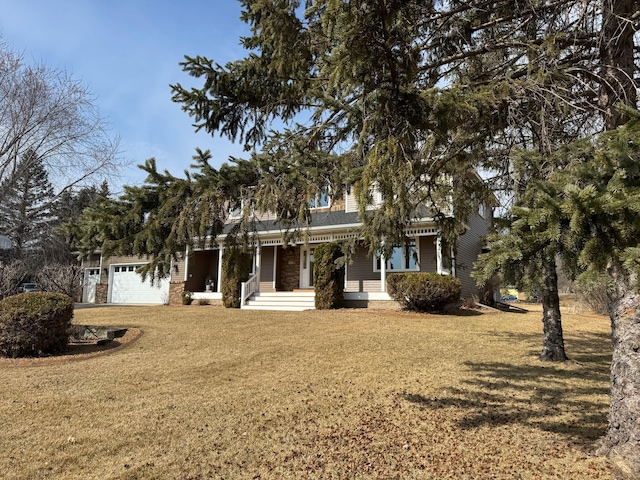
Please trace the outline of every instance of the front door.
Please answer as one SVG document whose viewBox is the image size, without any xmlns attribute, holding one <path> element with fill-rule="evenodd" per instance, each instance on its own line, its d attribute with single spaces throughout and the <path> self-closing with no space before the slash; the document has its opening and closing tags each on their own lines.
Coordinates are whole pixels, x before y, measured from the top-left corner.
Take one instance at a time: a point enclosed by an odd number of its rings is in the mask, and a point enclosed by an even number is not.
<svg viewBox="0 0 640 480">
<path fill-rule="evenodd" d="M 300 284 L 300 288 L 304 289 L 308 289 L 313 288 L 314 284 L 314 248 L 306 248 L 302 247 L 301 250 L 301 267 Z"/>
</svg>

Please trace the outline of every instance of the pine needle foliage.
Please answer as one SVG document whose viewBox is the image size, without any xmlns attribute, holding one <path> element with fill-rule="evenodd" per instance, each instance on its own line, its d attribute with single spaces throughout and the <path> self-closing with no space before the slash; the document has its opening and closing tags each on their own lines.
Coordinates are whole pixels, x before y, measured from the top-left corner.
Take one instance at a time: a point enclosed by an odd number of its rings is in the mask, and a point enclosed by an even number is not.
<svg viewBox="0 0 640 480">
<path fill-rule="evenodd" d="M 614 265 L 624 271 L 630 280 L 640 278 L 640 149 L 640 112 L 626 109 L 626 115 L 631 116 L 631 121 L 615 130 L 604 133 L 594 139 L 588 139 L 571 145 L 561 153 L 569 160 L 570 167 L 558 172 L 552 180 L 559 193 L 556 201 L 562 215 L 563 223 L 557 227 L 566 229 L 563 239 L 569 264 L 575 274 L 595 277 Z M 638 282 L 634 281 L 634 287 L 638 288 Z"/>
<path fill-rule="evenodd" d="M 222 260 L 222 283 L 221 287 L 223 304 L 227 308 L 240 308 L 241 302 L 240 296 L 241 294 L 241 283 L 249 279 L 251 268 L 251 257 L 249 253 L 245 248 L 235 246 L 225 249 Z"/>
<path fill-rule="evenodd" d="M 198 150 L 193 167 L 197 170 L 193 173 L 185 172 L 184 178 L 174 176 L 168 172 L 157 172 L 155 159 L 149 159 L 141 168 L 148 174 L 142 186 L 127 186 L 123 195 L 116 199 L 104 198 L 86 210 L 78 222 L 77 233 L 79 248 L 84 255 L 99 249 L 105 256 L 118 255 L 131 255 L 150 260 L 140 271 L 144 275 L 164 277 L 170 274 L 171 262 L 186 251 L 187 246 L 203 246 L 207 242 L 215 242 L 216 237 L 222 233 L 231 211 L 240 207 L 246 185 L 255 185 L 257 174 L 255 168 L 246 161 L 239 160 L 232 166 L 226 163 L 217 169 L 210 166 L 211 153 Z M 241 235 L 252 229 L 244 221 L 237 224 L 228 232 L 229 236 Z"/>
<path fill-rule="evenodd" d="M 334 309 L 341 308 L 344 302 L 345 262 L 345 256 L 339 244 L 333 242 L 318 245 L 314 250 L 314 277 L 315 305 L 317 309 Z"/>
</svg>

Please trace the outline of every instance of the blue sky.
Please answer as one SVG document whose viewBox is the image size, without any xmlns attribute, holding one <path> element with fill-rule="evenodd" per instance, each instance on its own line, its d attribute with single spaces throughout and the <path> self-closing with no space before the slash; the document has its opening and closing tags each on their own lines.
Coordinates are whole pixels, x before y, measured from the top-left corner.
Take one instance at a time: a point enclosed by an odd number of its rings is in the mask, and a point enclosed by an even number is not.
<svg viewBox="0 0 640 480">
<path fill-rule="evenodd" d="M 153 156 L 160 166 L 179 176 L 189 166 L 196 147 L 213 151 L 213 165 L 218 166 L 230 156 L 243 156 L 242 148 L 224 139 L 212 137 L 204 132 L 195 133 L 189 116 L 181 110 L 180 105 L 172 102 L 169 84 L 198 85 L 178 66 L 185 55 L 202 55 L 222 64 L 244 56 L 246 52 L 239 46 L 239 37 L 248 34 L 248 26 L 239 20 L 241 6 L 236 0 L 183 0 L 179 2 L 162 0 L 0 0 L 0 33 L 11 49 L 23 53 L 27 61 L 42 62 L 48 66 L 67 71 L 86 85 L 95 97 L 95 103 L 111 125 L 112 132 L 120 136 L 124 159 L 132 163 L 119 183 L 135 184 L 143 182 L 144 174 L 134 166 Z"/>
</svg>

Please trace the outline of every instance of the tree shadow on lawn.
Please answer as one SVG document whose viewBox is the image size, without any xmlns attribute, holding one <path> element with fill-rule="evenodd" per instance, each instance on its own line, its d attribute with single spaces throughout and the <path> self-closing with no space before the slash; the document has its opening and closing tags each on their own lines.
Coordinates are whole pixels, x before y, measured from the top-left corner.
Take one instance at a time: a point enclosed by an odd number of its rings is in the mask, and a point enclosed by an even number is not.
<svg viewBox="0 0 640 480">
<path fill-rule="evenodd" d="M 537 351 L 529 363 L 516 365 L 505 362 L 465 362 L 464 364 L 471 372 L 470 378 L 463 381 L 464 387 L 445 388 L 443 395 L 426 397 L 418 393 L 406 392 L 400 395 L 405 400 L 424 408 L 436 410 L 450 408 L 461 409 L 465 412 L 458 425 L 463 429 L 471 429 L 483 426 L 498 426 L 512 424 L 520 424 L 567 436 L 579 442 L 590 443 L 604 434 L 607 423 L 611 352 L 610 336 L 606 334 L 587 333 L 578 335 L 571 335 L 568 343 L 574 353 L 571 361 L 560 364 L 537 361 Z M 540 342 L 540 335 L 519 334 L 507 334 L 521 341 L 533 336 Z"/>
</svg>

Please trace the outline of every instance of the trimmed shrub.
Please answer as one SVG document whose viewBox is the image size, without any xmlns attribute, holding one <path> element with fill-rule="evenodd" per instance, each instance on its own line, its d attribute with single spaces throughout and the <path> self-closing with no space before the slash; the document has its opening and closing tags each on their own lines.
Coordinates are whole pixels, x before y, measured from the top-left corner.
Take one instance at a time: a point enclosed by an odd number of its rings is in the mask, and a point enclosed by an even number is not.
<svg viewBox="0 0 640 480">
<path fill-rule="evenodd" d="M 399 303 L 403 309 L 420 312 L 441 312 L 449 304 L 459 301 L 461 294 L 461 285 L 459 279 L 453 276 L 430 273 L 392 273 L 387 278 L 387 290 L 390 296 Z"/>
<path fill-rule="evenodd" d="M 240 297 L 241 283 L 248 280 L 251 272 L 251 255 L 246 249 L 235 247 L 230 247 L 223 252 L 222 265 L 223 278 L 221 288 L 223 304 L 227 308 L 240 308 Z"/>
<path fill-rule="evenodd" d="M 317 309 L 336 309 L 343 307 L 344 295 L 344 255 L 340 246 L 336 243 L 324 243 L 315 248 L 314 253 L 314 277 L 315 305 Z"/>
<path fill-rule="evenodd" d="M 191 305 L 193 301 L 193 292 L 186 290 L 182 292 L 181 296 L 183 305 Z"/>
<path fill-rule="evenodd" d="M 31 356 L 38 356 L 61 353 L 65 351 L 68 345 L 72 317 L 73 317 L 74 302 L 72 298 L 64 294 L 43 292 L 31 292 L 8 297 L 0 302 L 0 355 L 13 358 Z"/>
</svg>

